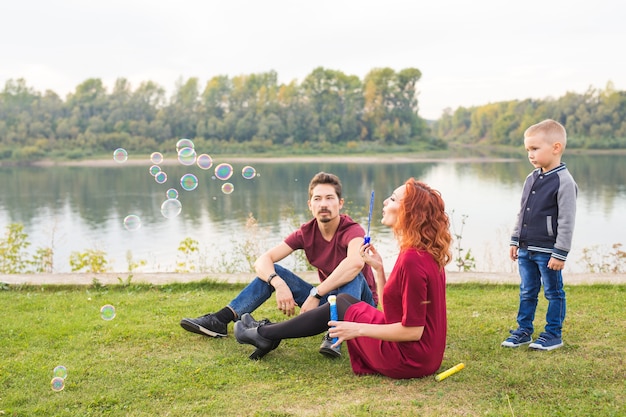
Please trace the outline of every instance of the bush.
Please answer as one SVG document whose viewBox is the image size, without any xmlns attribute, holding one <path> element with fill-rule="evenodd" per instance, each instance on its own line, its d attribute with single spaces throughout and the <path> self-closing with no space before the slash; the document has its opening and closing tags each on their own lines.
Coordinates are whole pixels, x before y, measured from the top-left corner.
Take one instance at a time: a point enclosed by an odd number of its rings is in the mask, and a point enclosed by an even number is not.
<svg viewBox="0 0 626 417">
<path fill-rule="evenodd" d="M 108 262 L 106 258 L 106 252 L 95 249 L 90 249 L 83 252 L 75 251 L 71 253 L 69 261 L 72 272 L 82 271 L 93 273 L 102 273 L 107 271 Z"/>
<path fill-rule="evenodd" d="M 28 235 L 24 231 L 24 226 L 21 224 L 14 223 L 7 226 L 7 230 L 4 239 L 0 240 L 0 273 L 9 274 L 15 274 L 27 272 L 30 263 L 26 258 L 27 255 L 25 251 L 31 244 L 27 240 Z"/>
</svg>

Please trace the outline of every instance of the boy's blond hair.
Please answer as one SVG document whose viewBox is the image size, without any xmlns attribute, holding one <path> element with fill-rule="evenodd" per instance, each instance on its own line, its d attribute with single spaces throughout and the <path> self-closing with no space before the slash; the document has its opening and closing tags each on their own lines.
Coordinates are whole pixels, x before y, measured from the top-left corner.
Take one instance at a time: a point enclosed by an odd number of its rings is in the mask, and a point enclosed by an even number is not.
<svg viewBox="0 0 626 417">
<path fill-rule="evenodd" d="M 556 121 L 551 119 L 547 119 L 529 127 L 524 133 L 524 138 L 542 133 L 546 141 L 553 144 L 558 142 L 562 144 L 563 149 L 565 148 L 567 141 L 567 137 L 566 130 L 563 125 Z"/>
</svg>

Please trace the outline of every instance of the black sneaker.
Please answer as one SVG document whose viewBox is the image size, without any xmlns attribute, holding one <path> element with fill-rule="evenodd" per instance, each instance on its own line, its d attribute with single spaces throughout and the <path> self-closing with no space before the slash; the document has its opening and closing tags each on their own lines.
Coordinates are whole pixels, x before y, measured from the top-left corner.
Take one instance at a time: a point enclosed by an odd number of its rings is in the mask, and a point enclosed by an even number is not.
<svg viewBox="0 0 626 417">
<path fill-rule="evenodd" d="M 324 355 L 331 358 L 337 358 L 341 357 L 340 345 L 336 347 L 332 347 L 333 343 L 333 339 L 330 337 L 328 331 L 323 337 L 322 343 L 320 347 L 319 352 Z"/>
<path fill-rule="evenodd" d="M 184 318 L 179 322 L 182 328 L 190 332 L 210 337 L 227 337 L 227 324 L 220 321 L 212 314 L 208 314 L 194 319 L 188 318 Z"/>
</svg>

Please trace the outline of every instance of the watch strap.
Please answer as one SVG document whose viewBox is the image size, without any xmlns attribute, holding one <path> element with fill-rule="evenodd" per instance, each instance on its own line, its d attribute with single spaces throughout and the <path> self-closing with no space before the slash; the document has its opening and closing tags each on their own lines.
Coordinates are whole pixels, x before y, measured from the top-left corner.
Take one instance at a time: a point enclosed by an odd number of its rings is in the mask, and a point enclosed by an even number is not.
<svg viewBox="0 0 626 417">
<path fill-rule="evenodd" d="M 317 287 L 313 287 L 311 290 L 310 295 L 314 296 L 316 299 L 321 300 L 322 296 L 318 293 Z"/>
<path fill-rule="evenodd" d="M 274 272 L 275 273 L 270 274 L 267 281 L 268 286 L 272 287 L 271 286 L 271 282 L 274 277 L 278 276 L 278 274 Z"/>
</svg>

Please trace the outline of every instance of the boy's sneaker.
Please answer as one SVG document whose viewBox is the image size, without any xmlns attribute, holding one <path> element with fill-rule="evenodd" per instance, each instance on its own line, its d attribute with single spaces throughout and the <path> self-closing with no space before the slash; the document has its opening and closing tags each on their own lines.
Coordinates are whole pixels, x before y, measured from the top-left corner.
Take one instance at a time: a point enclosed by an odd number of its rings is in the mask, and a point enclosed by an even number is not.
<svg viewBox="0 0 626 417">
<path fill-rule="evenodd" d="M 546 332 L 542 332 L 539 337 L 535 341 L 535 342 L 530 344 L 529 347 L 531 349 L 548 351 L 551 350 L 556 349 L 563 346 L 563 343 L 561 338 Z"/>
<path fill-rule="evenodd" d="M 522 345 L 531 343 L 532 341 L 531 334 L 527 331 L 523 329 L 517 329 L 515 330 L 510 330 L 511 335 L 506 340 L 501 343 L 501 346 L 506 347 L 510 347 L 514 348 Z"/>
<path fill-rule="evenodd" d="M 220 321 L 212 314 L 208 314 L 194 319 L 188 318 L 183 318 L 180 323 L 182 328 L 188 331 L 205 336 L 214 337 L 227 337 L 227 324 Z"/>
</svg>

